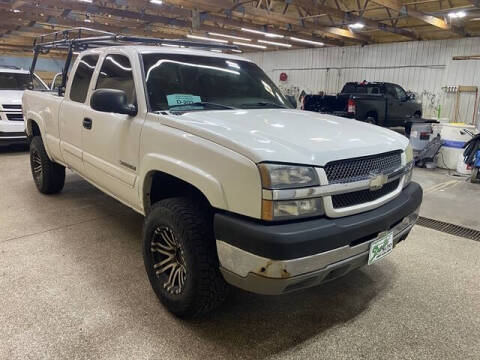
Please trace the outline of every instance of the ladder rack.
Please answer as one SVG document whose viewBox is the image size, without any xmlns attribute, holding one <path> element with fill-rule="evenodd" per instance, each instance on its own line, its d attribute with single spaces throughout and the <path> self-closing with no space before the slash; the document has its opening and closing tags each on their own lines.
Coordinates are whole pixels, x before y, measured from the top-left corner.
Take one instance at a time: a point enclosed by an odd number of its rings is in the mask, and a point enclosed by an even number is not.
<svg viewBox="0 0 480 360">
<path fill-rule="evenodd" d="M 91 48 L 110 46 L 129 45 L 154 45 L 158 46 L 165 45 L 174 45 L 180 47 L 185 47 L 208 50 L 216 49 L 221 50 L 234 50 L 239 48 L 233 45 L 221 44 L 213 42 L 201 42 L 178 39 L 167 39 L 122 35 L 113 33 L 84 27 L 78 27 L 42 35 L 34 39 L 33 47 L 34 53 L 29 75 L 33 75 L 39 55 L 48 54 L 50 50 L 63 50 L 67 52 L 65 64 L 62 70 L 62 82 L 58 89 L 59 95 L 63 94 L 66 85 L 68 68 L 69 69 L 74 52 L 81 51 Z"/>
</svg>

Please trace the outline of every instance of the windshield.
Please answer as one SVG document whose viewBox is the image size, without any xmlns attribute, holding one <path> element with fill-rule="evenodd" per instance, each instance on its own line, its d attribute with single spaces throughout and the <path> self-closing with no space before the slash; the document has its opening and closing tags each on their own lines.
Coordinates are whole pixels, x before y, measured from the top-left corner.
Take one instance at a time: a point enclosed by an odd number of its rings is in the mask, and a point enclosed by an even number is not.
<svg viewBox="0 0 480 360">
<path fill-rule="evenodd" d="M 27 89 L 30 82 L 30 75 L 23 73 L 4 73 L 0 72 L 0 90 L 23 90 Z M 33 79 L 34 90 L 46 90 L 46 88 L 35 76 Z"/>
<path fill-rule="evenodd" d="M 240 61 L 214 57 L 174 54 L 155 54 L 143 54 L 146 83 L 150 105 L 152 111 L 163 111 L 167 110 L 178 111 L 225 110 L 236 108 L 249 109 L 272 108 L 292 108 L 289 103 L 276 86 L 260 68 L 254 64 L 247 61 Z"/>
</svg>

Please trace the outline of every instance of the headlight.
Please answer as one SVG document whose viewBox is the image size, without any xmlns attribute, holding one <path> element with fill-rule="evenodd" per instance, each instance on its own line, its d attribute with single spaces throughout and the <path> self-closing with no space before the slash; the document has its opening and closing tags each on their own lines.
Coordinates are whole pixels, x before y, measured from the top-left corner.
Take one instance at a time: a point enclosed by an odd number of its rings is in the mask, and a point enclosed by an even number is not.
<svg viewBox="0 0 480 360">
<path fill-rule="evenodd" d="M 319 186 L 319 181 L 315 169 L 311 167 L 289 165 L 277 164 L 268 164 L 264 163 L 259 165 L 263 189 L 270 190 L 296 189 L 307 187 Z M 322 198 L 310 198 L 308 199 L 282 200 L 268 200 L 264 199 L 262 203 L 262 219 L 270 221 L 273 220 L 281 220 L 294 219 L 317 216 L 324 214 Z"/>
<path fill-rule="evenodd" d="M 411 145 L 409 144 L 406 149 L 405 152 L 406 158 L 406 162 L 407 164 L 413 161 L 414 157 L 413 153 L 413 149 Z"/>
<path fill-rule="evenodd" d="M 297 166 L 278 164 L 266 164 L 264 163 L 259 165 L 260 174 L 261 174 L 262 185 L 264 189 L 288 189 L 305 187 L 318 186 L 319 182 L 316 172 L 312 167 Z"/>
<path fill-rule="evenodd" d="M 412 179 L 414 165 L 414 161 L 413 150 L 410 144 L 409 144 L 405 151 L 406 161 L 406 168 L 404 182 L 404 187 L 408 186 Z"/>
<path fill-rule="evenodd" d="M 298 219 L 308 217 L 319 216 L 324 214 L 322 199 L 320 198 L 310 198 L 312 199 L 290 200 L 275 201 L 267 200 L 263 200 L 262 207 L 262 219 L 270 221 L 273 220 L 279 220 Z"/>
</svg>

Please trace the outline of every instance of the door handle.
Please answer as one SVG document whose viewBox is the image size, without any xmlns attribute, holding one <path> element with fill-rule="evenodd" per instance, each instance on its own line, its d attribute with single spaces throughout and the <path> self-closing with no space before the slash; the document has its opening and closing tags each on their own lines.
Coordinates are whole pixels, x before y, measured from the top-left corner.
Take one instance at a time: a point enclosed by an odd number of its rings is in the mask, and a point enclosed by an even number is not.
<svg viewBox="0 0 480 360">
<path fill-rule="evenodd" d="M 92 120 L 89 118 L 84 118 L 83 121 L 83 127 L 88 130 L 91 130 L 92 128 Z"/>
</svg>

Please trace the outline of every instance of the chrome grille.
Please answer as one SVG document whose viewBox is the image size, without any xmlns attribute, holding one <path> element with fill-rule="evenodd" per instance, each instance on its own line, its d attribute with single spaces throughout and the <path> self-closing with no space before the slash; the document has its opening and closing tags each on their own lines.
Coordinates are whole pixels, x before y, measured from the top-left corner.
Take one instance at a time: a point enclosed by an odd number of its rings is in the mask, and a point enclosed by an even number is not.
<svg viewBox="0 0 480 360">
<path fill-rule="evenodd" d="M 368 189 L 359 191 L 341 194 L 335 195 L 332 196 L 332 204 L 335 209 L 348 207 L 370 202 L 374 201 L 394 191 L 398 188 L 401 179 L 398 179 L 386 184 L 380 189 L 375 191 L 372 191 Z"/>
<path fill-rule="evenodd" d="M 13 121 L 22 121 L 24 120 L 23 115 L 22 113 L 7 113 L 6 115 L 8 120 Z"/>
<path fill-rule="evenodd" d="M 14 110 L 20 110 L 22 109 L 22 105 L 10 104 L 2 104 L 3 109 Z"/>
<path fill-rule="evenodd" d="M 364 180 L 369 178 L 372 173 L 377 174 L 392 172 L 401 167 L 401 151 L 395 151 L 382 154 L 364 157 L 336 161 L 328 163 L 324 167 L 328 180 L 330 184 L 339 183 L 346 183 Z"/>
</svg>

